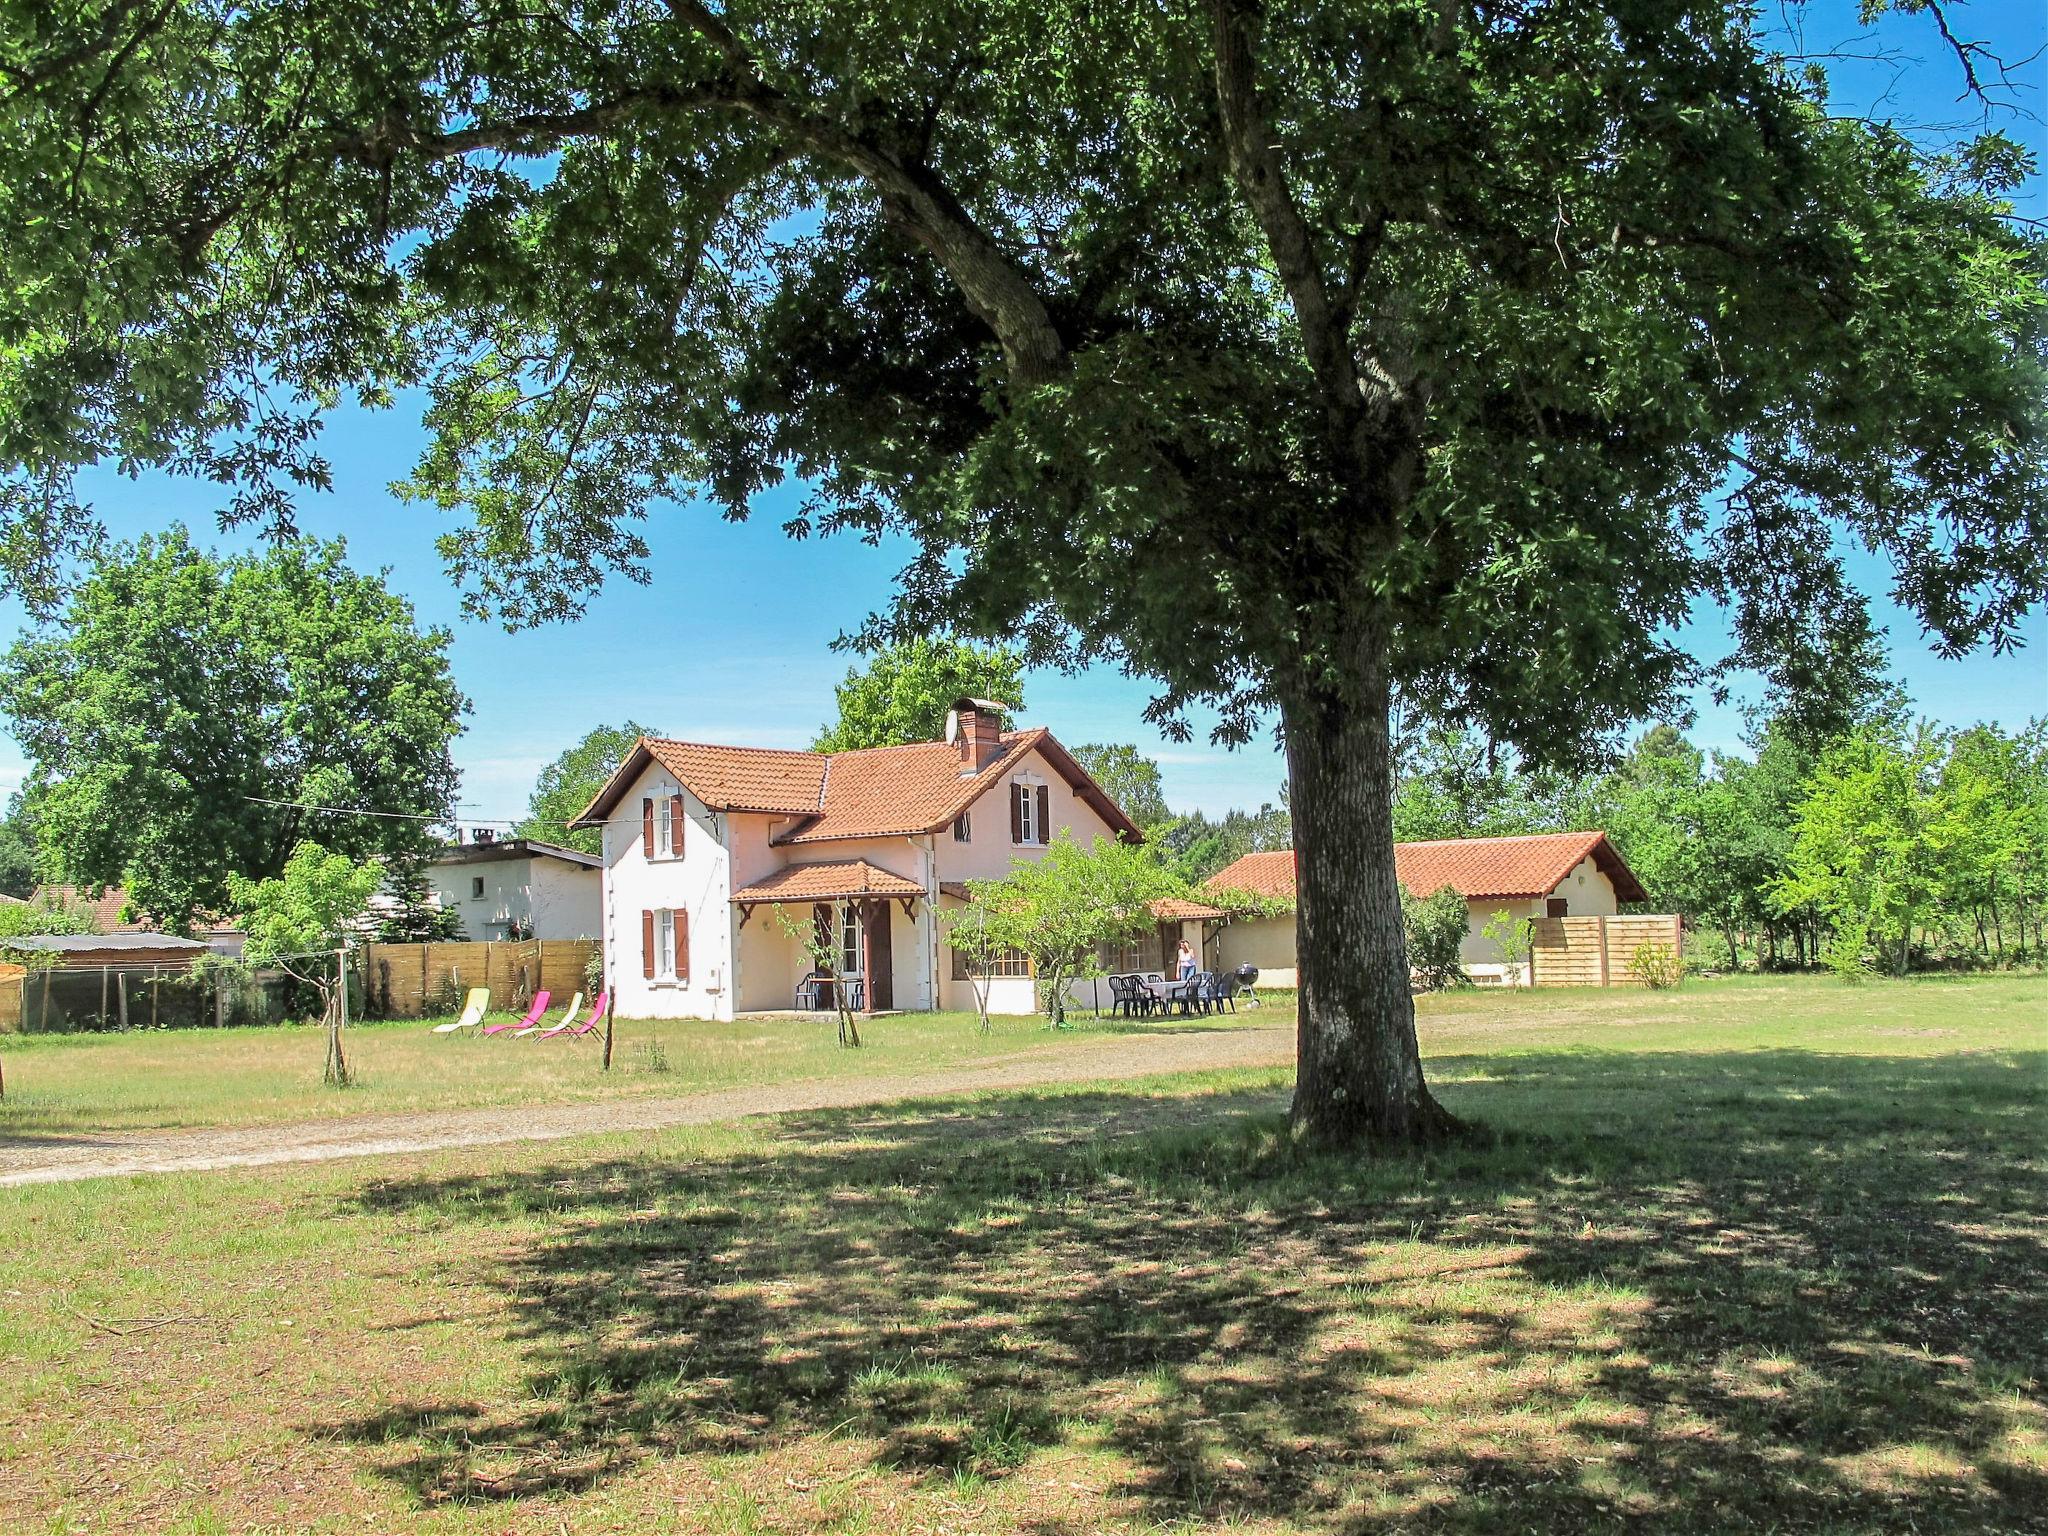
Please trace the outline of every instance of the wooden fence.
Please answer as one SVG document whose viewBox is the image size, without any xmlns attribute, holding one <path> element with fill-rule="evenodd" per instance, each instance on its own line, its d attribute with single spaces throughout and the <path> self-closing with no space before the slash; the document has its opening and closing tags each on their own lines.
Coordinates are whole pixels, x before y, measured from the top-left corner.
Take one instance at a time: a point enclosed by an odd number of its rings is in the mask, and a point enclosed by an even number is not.
<svg viewBox="0 0 2048 1536">
<path fill-rule="evenodd" d="M 472 987 L 489 987 L 494 1010 L 525 1006 L 537 990 L 547 990 L 563 1003 L 576 992 L 586 991 L 586 966 L 599 947 L 597 940 L 509 941 L 373 944 L 362 946 L 358 960 L 365 1004 L 371 1016 L 413 1018 L 459 1009 L 464 995 Z"/>
<path fill-rule="evenodd" d="M 1674 955 L 1682 953 L 1681 919 L 1674 914 L 1540 918 L 1532 920 L 1530 979 L 1533 986 L 1585 986 L 1640 985 L 1627 969 L 1637 948 L 1645 943 L 1668 947 Z"/>
</svg>

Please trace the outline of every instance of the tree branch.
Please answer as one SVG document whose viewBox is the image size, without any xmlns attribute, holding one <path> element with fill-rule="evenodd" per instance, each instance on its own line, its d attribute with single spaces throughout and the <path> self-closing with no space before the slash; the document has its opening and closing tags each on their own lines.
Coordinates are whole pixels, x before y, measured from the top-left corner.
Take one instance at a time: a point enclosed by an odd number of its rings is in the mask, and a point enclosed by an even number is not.
<svg viewBox="0 0 2048 1536">
<path fill-rule="evenodd" d="M 1261 229 L 1296 318 L 1310 365 L 1331 407 L 1354 419 L 1361 416 L 1358 372 L 1325 283 L 1310 229 L 1292 197 L 1257 91 L 1254 53 L 1259 25 L 1256 7 L 1247 0 L 1211 0 L 1215 50 L 1214 77 L 1230 167 Z"/>
<path fill-rule="evenodd" d="M 859 174 L 881 198 L 888 213 L 933 254 L 975 314 L 997 336 L 1012 380 L 1025 386 L 1046 382 L 1064 373 L 1068 351 L 1044 303 L 1027 277 L 926 164 L 903 161 L 871 140 L 809 110 L 769 84 L 754 58 L 722 17 L 697 0 L 668 0 L 670 12 L 709 42 L 738 80 L 731 105 L 777 127 Z"/>
</svg>

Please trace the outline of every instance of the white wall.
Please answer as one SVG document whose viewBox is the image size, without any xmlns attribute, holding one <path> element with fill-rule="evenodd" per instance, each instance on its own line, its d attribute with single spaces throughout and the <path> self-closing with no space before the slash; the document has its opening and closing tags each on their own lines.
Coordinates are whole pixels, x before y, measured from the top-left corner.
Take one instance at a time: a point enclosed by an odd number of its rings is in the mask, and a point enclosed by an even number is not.
<svg viewBox="0 0 2048 1536">
<path fill-rule="evenodd" d="M 1465 965 L 1496 968 L 1503 962 L 1498 944 L 1482 933 L 1495 914 L 1506 909 L 1513 916 L 1535 918 L 1547 915 L 1549 897 L 1522 901 L 1494 900 L 1473 900 L 1468 903 L 1468 932 L 1459 952 Z M 1588 856 L 1558 883 L 1550 895 L 1567 902 L 1566 916 L 1616 915 L 1619 906 L 1611 881 Z"/>
<path fill-rule="evenodd" d="M 495 859 L 427 866 L 426 877 L 444 909 L 458 914 L 466 938 L 477 941 L 506 939 L 515 923 L 539 939 L 593 938 L 599 935 L 601 913 L 600 872 L 553 857 Z M 483 883 L 483 895 L 472 895 L 477 880 Z"/>
<path fill-rule="evenodd" d="M 648 767 L 620 801 L 604 829 L 605 888 L 604 937 L 608 976 L 615 991 L 615 1009 L 622 1017 L 730 1019 L 734 1012 L 730 863 L 722 817 L 704 806 L 657 763 Z M 667 908 L 689 913 L 689 975 L 686 983 L 644 979 L 642 955 L 642 911 Z M 646 797 L 661 798 L 682 794 L 686 819 L 683 855 L 674 857 L 662 844 L 650 860 L 642 850 L 641 800 Z"/>
<path fill-rule="evenodd" d="M 531 859 L 530 919 L 534 939 L 596 939 L 602 930 L 601 871 L 548 856 Z"/>
</svg>

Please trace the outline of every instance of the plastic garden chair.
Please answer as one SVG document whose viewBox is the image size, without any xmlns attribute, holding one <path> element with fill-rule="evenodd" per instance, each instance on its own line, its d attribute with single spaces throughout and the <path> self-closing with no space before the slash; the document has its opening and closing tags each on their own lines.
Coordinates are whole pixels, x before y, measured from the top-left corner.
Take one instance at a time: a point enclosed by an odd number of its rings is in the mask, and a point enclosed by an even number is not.
<svg viewBox="0 0 2048 1536">
<path fill-rule="evenodd" d="M 574 1010 L 556 1027 L 542 1032 L 534 1038 L 550 1038 L 565 1034 L 576 1037 L 587 1035 L 602 1022 L 609 1002 L 608 992 L 601 992 L 592 1006 L 588 1017 L 580 1024 L 574 1024 Z"/>
<path fill-rule="evenodd" d="M 543 1020 L 536 1018 L 525 1027 L 515 1032 L 515 1037 L 540 1037 L 573 1023 L 579 1012 L 583 1001 L 583 994 L 580 990 L 573 995 L 561 1019 L 552 1027 L 546 1026 Z"/>
<path fill-rule="evenodd" d="M 521 1020 L 504 1022 L 486 1027 L 482 1032 L 487 1035 L 524 1030 L 534 1027 L 545 1012 L 551 999 L 551 993 L 545 990 L 537 993 L 527 1015 Z"/>
<path fill-rule="evenodd" d="M 461 1015 L 454 1021 L 434 1026 L 433 1033 L 449 1033 L 480 1024 L 489 1007 L 490 993 L 488 988 L 470 988 Z"/>
</svg>

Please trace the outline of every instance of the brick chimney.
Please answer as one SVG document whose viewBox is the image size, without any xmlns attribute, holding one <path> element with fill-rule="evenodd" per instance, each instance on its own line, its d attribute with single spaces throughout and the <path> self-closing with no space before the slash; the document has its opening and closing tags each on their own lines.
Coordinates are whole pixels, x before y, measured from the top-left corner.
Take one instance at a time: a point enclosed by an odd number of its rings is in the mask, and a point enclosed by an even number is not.
<svg viewBox="0 0 2048 1536">
<path fill-rule="evenodd" d="M 961 775 L 966 776 L 979 773 L 999 752 L 1002 716 L 1007 707 L 996 701 L 962 698 L 953 705 L 954 740 L 959 756 Z"/>
</svg>

